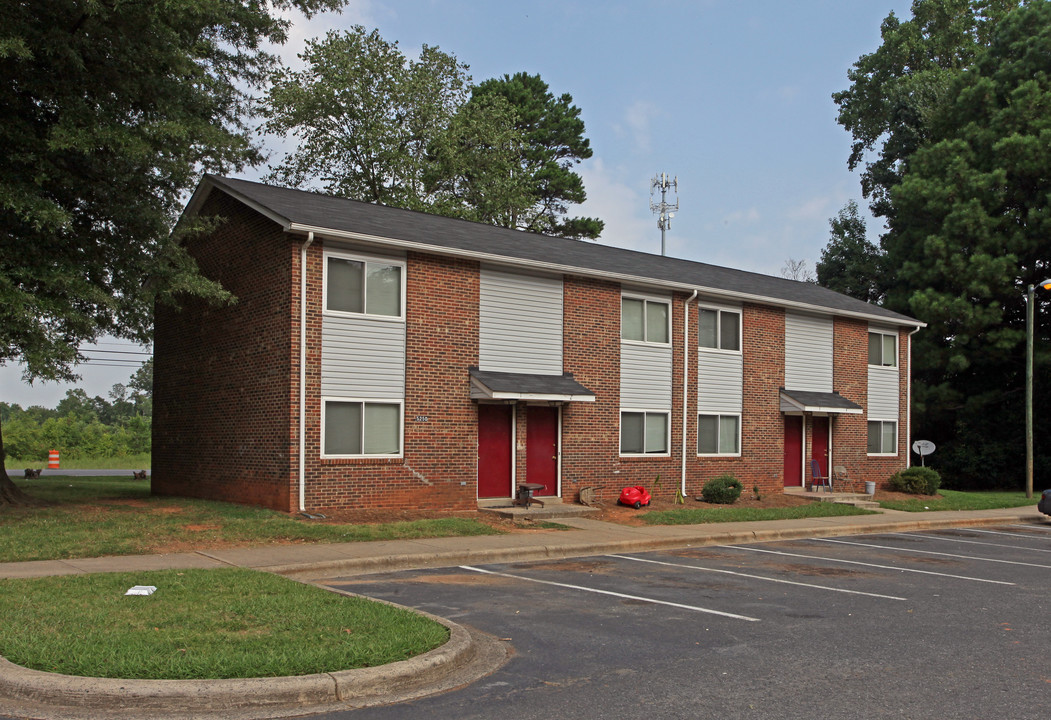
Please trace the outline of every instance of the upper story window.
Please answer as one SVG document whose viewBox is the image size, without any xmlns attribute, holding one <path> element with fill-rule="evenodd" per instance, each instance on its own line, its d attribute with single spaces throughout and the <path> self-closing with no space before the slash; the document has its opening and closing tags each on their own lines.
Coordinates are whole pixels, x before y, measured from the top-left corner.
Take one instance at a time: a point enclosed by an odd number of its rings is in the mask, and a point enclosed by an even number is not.
<svg viewBox="0 0 1051 720">
<path fill-rule="evenodd" d="M 741 351 L 741 313 L 737 311 L 698 307 L 699 319 L 699 347 L 737 352 Z"/>
<path fill-rule="evenodd" d="M 631 341 L 661 344 L 670 344 L 670 305 L 669 301 L 624 296 L 622 300 L 622 339 Z"/>
<path fill-rule="evenodd" d="M 871 331 L 868 334 L 868 364 L 872 366 L 893 367 L 897 366 L 897 336 L 893 334 Z"/>
<path fill-rule="evenodd" d="M 398 318 L 403 317 L 403 288 L 404 267 L 402 263 L 336 254 L 325 254 L 325 310 L 329 312 L 358 314 Z"/>
</svg>

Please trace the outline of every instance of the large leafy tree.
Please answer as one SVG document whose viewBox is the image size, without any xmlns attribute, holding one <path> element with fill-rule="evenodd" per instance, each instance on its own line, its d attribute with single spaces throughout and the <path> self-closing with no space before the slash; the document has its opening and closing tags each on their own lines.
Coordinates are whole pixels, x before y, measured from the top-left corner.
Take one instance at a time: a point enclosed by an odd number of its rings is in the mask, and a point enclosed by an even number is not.
<svg viewBox="0 0 1051 720">
<path fill-rule="evenodd" d="M 951 83 L 947 100 L 930 119 L 930 140 L 905 163 L 901 180 L 890 192 L 895 211 L 883 246 L 896 272 L 889 289 L 893 302 L 932 324 L 917 350 L 917 371 L 925 381 L 925 415 L 933 426 L 955 431 L 955 442 L 947 459 L 953 472 L 965 476 L 984 475 L 1004 484 L 1017 475 L 1017 458 L 1022 456 L 1025 316 L 1025 288 L 1051 272 L 1051 3 L 1035 2 L 1003 17 L 975 62 Z M 1036 373 L 1042 400 L 1051 400 L 1051 359 L 1047 342 L 1041 342 Z M 1043 447 L 1041 459 L 1051 459 L 1051 448 Z M 1041 297 L 1042 310 L 1049 308 L 1045 298 Z"/>
<path fill-rule="evenodd" d="M 516 125 L 517 114 L 508 102 L 500 96 L 491 96 L 461 106 L 444 130 L 436 134 L 428 149 L 428 162 L 424 172 L 424 181 L 430 210 L 442 215 L 507 227 L 511 226 L 511 218 L 525 214 L 533 205 L 530 178 L 523 172 L 520 161 L 525 148 L 523 137 Z"/>
<path fill-rule="evenodd" d="M 882 275 L 883 257 L 878 247 L 868 240 L 865 220 L 861 217 L 857 203 L 851 199 L 830 222 L 830 239 L 816 265 L 817 282 L 823 286 L 867 302 L 877 303 L 882 300 Z"/>
<path fill-rule="evenodd" d="M 283 42 L 288 24 L 277 13 L 295 6 L 308 14 L 341 6 L 346 0 L 170 0 L 163 2 L 123 2 L 119 0 L 38 0 L 0 5 L 0 248 L 0 362 L 23 361 L 26 379 L 75 379 L 80 345 L 105 333 L 142 342 L 149 340 L 153 305 L 187 293 L 218 301 L 228 298 L 222 288 L 202 278 L 169 230 L 186 195 L 202 171 L 227 172 L 261 160 L 246 122 L 251 98 L 277 60 L 261 49 L 264 42 Z M 0 503 L 25 500 L 4 472 L 0 476 Z"/>
<path fill-rule="evenodd" d="M 853 142 L 848 162 L 850 169 L 863 168 L 861 179 L 863 193 L 876 217 L 888 217 L 893 211 L 889 189 L 899 182 L 903 164 L 917 149 L 930 140 L 930 117 L 944 104 L 950 84 L 988 43 L 989 37 L 998 20 L 1019 4 L 1019 0 L 913 0 L 911 19 L 902 21 L 892 13 L 883 21 L 881 28 L 882 43 L 876 51 L 862 56 L 848 72 L 851 87 L 832 96 L 839 109 L 838 122 L 852 134 Z"/>
<path fill-rule="evenodd" d="M 572 97 L 567 93 L 555 98 L 540 76 L 520 72 L 512 76 L 487 80 L 472 89 L 472 103 L 478 103 L 492 97 L 503 97 L 514 109 L 517 116 L 516 124 L 523 136 L 524 146 L 519 161 L 520 171 L 527 180 L 532 203 L 526 211 L 512 212 L 500 223 L 504 226 L 574 238 L 598 238 L 603 228 L 603 222 L 596 218 L 566 217 L 570 205 L 585 202 L 586 194 L 582 179 L 572 168 L 582 160 L 593 156 L 589 140 L 584 136 L 585 127 L 578 107 L 572 104 Z"/>
<path fill-rule="evenodd" d="M 467 66 L 437 48 L 424 46 L 418 60 L 408 59 L 394 43 L 358 25 L 351 30 L 308 42 L 300 57 L 305 64 L 302 70 L 277 69 L 264 106 L 264 131 L 279 137 L 295 136 L 298 145 L 275 165 L 268 179 L 286 186 L 315 188 L 330 194 L 554 235 L 595 238 L 602 230 L 602 222 L 591 218 L 565 218 L 569 205 L 586 199 L 581 177 L 569 168 L 592 154 L 578 109 L 567 94 L 556 99 L 540 77 L 523 74 L 486 81 L 472 88 Z"/>
<path fill-rule="evenodd" d="M 931 36 L 929 57 L 941 59 L 962 47 L 953 72 L 937 72 L 940 91 L 905 132 L 902 126 L 887 130 L 887 144 L 895 137 L 910 137 L 891 153 L 885 145 L 878 161 L 882 173 L 871 174 L 874 209 L 885 216 L 888 228 L 881 240 L 887 306 L 923 319 L 930 326 L 916 336 L 914 351 L 914 429 L 939 443 L 936 461 L 957 484 L 1018 486 L 1023 445 L 1024 307 L 1025 286 L 1051 274 L 1048 239 L 1051 215 L 1051 5 L 1043 0 L 1025 3 L 955 3 L 950 0 L 920 0 L 913 8 L 929 17 L 952 7 L 960 11 L 959 23 L 973 32 Z M 1051 402 L 1047 321 L 1038 324 L 1037 379 L 1038 404 Z M 1038 450 L 1037 481 L 1047 483 L 1051 447 Z M 898 70 L 889 70 L 881 80 L 892 96 Z M 1038 438 L 1049 430 L 1045 416 L 1039 416 Z M 1047 318 L 1048 299 L 1042 296 L 1038 317 Z"/>
<path fill-rule="evenodd" d="M 298 145 L 275 166 L 268 179 L 292 187 L 313 186 L 329 194 L 413 209 L 425 209 L 429 204 L 423 180 L 429 148 L 467 98 L 470 79 L 467 66 L 437 48 L 424 46 L 419 60 L 408 60 L 395 42 L 388 42 L 377 33 L 358 26 L 346 32 L 329 32 L 324 38 L 308 41 L 302 55 L 304 70 L 276 70 L 263 110 L 266 119 L 265 130 L 273 135 L 295 137 Z"/>
</svg>

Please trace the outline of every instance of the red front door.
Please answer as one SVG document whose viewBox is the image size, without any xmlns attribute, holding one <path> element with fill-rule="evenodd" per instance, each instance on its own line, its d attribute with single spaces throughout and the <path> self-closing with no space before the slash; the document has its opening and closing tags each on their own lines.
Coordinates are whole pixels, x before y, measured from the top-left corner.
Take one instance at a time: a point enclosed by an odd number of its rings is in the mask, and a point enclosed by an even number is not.
<svg viewBox="0 0 1051 720">
<path fill-rule="evenodd" d="M 511 498 L 512 417 L 513 405 L 500 405 L 478 404 L 478 498 Z"/>
<path fill-rule="evenodd" d="M 828 477 L 829 443 L 829 419 L 826 417 L 814 417 L 812 423 L 812 459 L 818 461 L 821 475 L 823 477 Z"/>
<path fill-rule="evenodd" d="M 526 482 L 543 484 L 545 489 L 536 491 L 535 495 L 546 496 L 554 496 L 558 494 L 558 407 L 527 406 Z"/>
<path fill-rule="evenodd" d="M 803 483 L 802 467 L 803 453 L 803 418 L 798 416 L 784 416 L 784 487 L 801 487 Z"/>
</svg>

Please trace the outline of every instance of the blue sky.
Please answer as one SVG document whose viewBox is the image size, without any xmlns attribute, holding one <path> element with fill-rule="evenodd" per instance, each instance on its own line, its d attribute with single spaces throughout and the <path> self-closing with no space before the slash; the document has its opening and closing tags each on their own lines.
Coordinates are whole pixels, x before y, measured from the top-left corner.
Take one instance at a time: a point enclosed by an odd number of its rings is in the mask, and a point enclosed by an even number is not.
<svg viewBox="0 0 1051 720">
<path fill-rule="evenodd" d="M 660 232 L 649 206 L 651 177 L 663 172 L 677 177 L 680 208 L 667 235 L 667 255 L 776 275 L 789 259 L 806 260 L 811 271 L 829 237 L 828 222 L 849 199 L 861 200 L 858 176 L 845 167 L 851 138 L 837 123 L 832 93 L 848 87 L 846 72 L 859 56 L 879 47 L 879 26 L 890 12 L 908 19 L 912 2 L 905 0 L 645 0 L 626 1 L 570 0 L 517 3 L 476 0 L 353 0 L 341 15 L 321 15 L 308 22 L 296 15 L 290 41 L 280 52 L 291 65 L 304 40 L 359 23 L 398 43 L 404 53 L 413 57 L 424 44 L 441 48 L 469 66 L 474 82 L 523 71 L 542 76 L 554 94 L 569 93 L 580 110 L 595 155 L 578 166 L 589 200 L 573 213 L 600 217 L 607 224 L 600 243 L 660 253 Z M 0 401 L 54 406 L 71 386 L 49 383 L 26 387 L 15 364 L 0 369 Z M 114 382 L 126 382 L 131 370 L 90 365 L 81 367 L 85 392 L 105 396 Z M 256 180 L 262 170 L 243 175 Z"/>
</svg>

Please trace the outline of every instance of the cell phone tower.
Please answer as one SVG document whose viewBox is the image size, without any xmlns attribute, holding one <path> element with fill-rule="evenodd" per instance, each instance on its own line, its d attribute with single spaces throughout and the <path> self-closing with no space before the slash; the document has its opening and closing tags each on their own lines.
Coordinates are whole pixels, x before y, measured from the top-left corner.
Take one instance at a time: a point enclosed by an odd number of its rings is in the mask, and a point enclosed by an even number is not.
<svg viewBox="0 0 1051 720">
<path fill-rule="evenodd" d="M 657 225 L 661 232 L 661 256 L 666 255 L 666 232 L 670 227 L 670 222 L 680 208 L 677 196 L 677 176 L 671 179 L 665 172 L 651 179 L 651 195 L 650 206 L 651 212 L 658 213 Z M 676 196 L 674 205 L 667 203 L 667 193 L 669 189 L 674 189 Z M 660 203 L 654 202 L 654 192 L 659 189 L 661 197 Z"/>
</svg>

